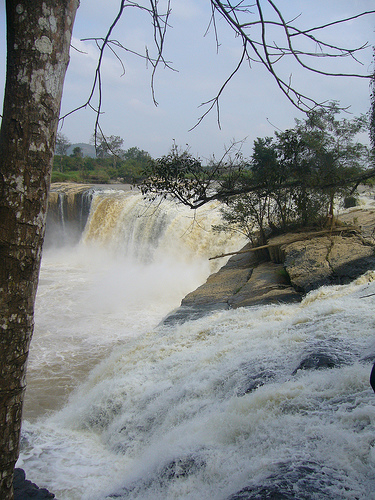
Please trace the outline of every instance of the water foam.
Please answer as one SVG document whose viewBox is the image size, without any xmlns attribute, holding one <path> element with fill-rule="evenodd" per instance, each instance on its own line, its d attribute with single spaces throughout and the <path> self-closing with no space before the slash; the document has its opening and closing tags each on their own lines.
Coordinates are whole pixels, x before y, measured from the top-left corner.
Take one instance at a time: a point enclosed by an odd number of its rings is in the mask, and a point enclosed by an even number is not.
<svg viewBox="0 0 375 500">
<path fill-rule="evenodd" d="M 60 500 L 149 499 L 234 499 L 274 493 L 289 498 L 310 499 L 371 498 L 375 483 L 375 413 L 374 396 L 368 381 L 372 358 L 375 354 L 373 307 L 375 284 L 372 272 L 348 285 L 322 288 L 308 294 L 302 303 L 219 311 L 200 319 L 173 326 L 157 326 L 167 309 L 180 300 L 183 286 L 194 266 L 193 253 L 188 250 L 181 259 L 169 257 L 165 261 L 155 258 L 167 254 L 150 249 L 151 262 L 141 250 L 138 261 L 127 243 L 106 241 L 107 230 L 96 224 L 86 229 L 85 241 L 77 251 L 45 256 L 41 275 L 42 283 L 38 296 L 36 337 L 30 362 L 35 377 L 48 386 L 44 363 L 61 372 L 61 380 L 68 379 L 76 364 L 84 367 L 71 384 L 75 389 L 64 406 L 53 412 L 39 412 L 39 419 L 24 422 L 22 454 L 19 463 L 39 486 L 47 486 Z M 166 241 L 167 226 L 179 216 L 169 215 L 169 223 L 163 226 L 158 248 Z M 196 280 L 209 271 L 198 258 Z M 100 353 L 88 371 L 84 370 L 94 351 Z M 334 364 L 330 369 L 319 363 L 327 359 Z M 120 202 L 115 210 L 121 214 L 124 209 Z M 121 229 L 114 224 L 111 230 L 116 233 Z M 132 257 L 123 254 L 125 246 Z"/>
</svg>

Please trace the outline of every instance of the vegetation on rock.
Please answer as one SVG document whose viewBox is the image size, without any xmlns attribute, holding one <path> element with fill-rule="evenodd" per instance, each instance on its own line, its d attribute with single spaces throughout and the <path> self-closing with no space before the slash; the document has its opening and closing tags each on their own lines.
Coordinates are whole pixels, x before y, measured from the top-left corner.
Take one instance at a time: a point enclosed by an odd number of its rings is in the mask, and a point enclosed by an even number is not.
<svg viewBox="0 0 375 500">
<path fill-rule="evenodd" d="M 217 230 L 238 230 L 253 241 L 256 233 L 256 244 L 265 244 L 269 232 L 284 232 L 292 228 L 319 225 L 324 226 L 333 222 L 335 203 L 353 194 L 369 163 L 369 152 L 367 147 L 356 140 L 359 133 L 367 129 L 368 124 L 365 116 L 351 119 L 337 117 L 340 111 L 336 103 L 332 103 L 329 109 L 320 109 L 309 112 L 305 120 L 296 120 L 295 128 L 275 133 L 275 137 L 259 138 L 255 140 L 252 157 L 246 160 L 237 150 L 233 156 L 231 148 L 219 162 L 213 161 L 209 166 L 203 166 L 199 159 L 195 159 L 186 151 L 181 152 L 175 145 L 168 155 L 148 163 L 141 186 L 142 192 L 152 198 L 171 196 L 192 208 L 196 208 L 214 199 L 222 200 L 226 206 L 222 209 L 223 224 L 216 226 Z"/>
</svg>

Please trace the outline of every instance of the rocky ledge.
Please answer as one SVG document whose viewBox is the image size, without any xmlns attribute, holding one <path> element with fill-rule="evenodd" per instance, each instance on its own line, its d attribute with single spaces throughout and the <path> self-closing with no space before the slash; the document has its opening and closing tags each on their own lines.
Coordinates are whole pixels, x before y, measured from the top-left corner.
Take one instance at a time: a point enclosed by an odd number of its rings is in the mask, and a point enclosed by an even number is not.
<svg viewBox="0 0 375 500">
<path fill-rule="evenodd" d="M 270 239 L 267 245 L 255 250 L 248 245 L 230 258 L 225 266 L 209 277 L 205 284 L 189 294 L 182 301 L 181 306 L 163 321 L 167 324 L 198 318 L 213 310 L 279 303 L 299 302 L 305 294 L 321 285 L 346 284 L 368 271 L 375 269 L 375 241 L 373 233 L 375 225 L 375 210 L 355 209 L 339 217 L 339 226 L 331 231 L 304 231 L 282 235 Z"/>
<path fill-rule="evenodd" d="M 37 485 L 26 479 L 26 476 L 24 470 L 17 467 L 14 472 L 13 482 L 14 496 L 14 500 L 46 500 L 55 498 L 55 495 L 44 488 L 39 488 Z"/>
</svg>

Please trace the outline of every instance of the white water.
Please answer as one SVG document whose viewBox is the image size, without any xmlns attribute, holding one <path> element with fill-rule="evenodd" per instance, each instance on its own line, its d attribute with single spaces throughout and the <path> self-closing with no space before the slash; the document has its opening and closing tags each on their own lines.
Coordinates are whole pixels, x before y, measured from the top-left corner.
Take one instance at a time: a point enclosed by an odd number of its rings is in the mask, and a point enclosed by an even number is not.
<svg viewBox="0 0 375 500">
<path fill-rule="evenodd" d="M 375 499 L 375 396 L 368 381 L 375 350 L 374 314 L 375 272 L 371 272 L 349 285 L 322 288 L 310 294 L 299 304 L 220 311 L 201 319 L 174 326 L 157 326 L 164 316 L 179 304 L 184 295 L 202 283 L 210 272 L 207 257 L 238 248 L 243 243 L 207 232 L 217 213 L 213 208 L 205 209 L 194 225 L 183 216 L 192 214 L 168 204 L 146 218 L 136 216 L 146 212 L 137 194 L 105 193 L 96 197 L 87 230 L 78 248 L 44 253 L 37 303 L 36 324 L 29 365 L 29 386 L 23 430 L 22 451 L 18 466 L 23 467 L 31 480 L 52 490 L 58 500 L 101 500 L 114 493 L 125 499 L 225 499 L 247 487 L 276 487 L 290 495 L 279 498 Z M 337 368 L 318 370 L 295 370 L 306 355 L 320 350 L 337 360 Z M 264 384 L 247 393 L 250 385 Z M 270 498 L 248 495 L 243 498 Z"/>
</svg>

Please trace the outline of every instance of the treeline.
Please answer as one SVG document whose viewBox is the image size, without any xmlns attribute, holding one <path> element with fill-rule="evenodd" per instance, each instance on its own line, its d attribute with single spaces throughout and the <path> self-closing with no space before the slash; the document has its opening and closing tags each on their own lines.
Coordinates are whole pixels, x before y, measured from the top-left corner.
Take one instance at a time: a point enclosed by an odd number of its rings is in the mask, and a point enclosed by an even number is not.
<svg viewBox="0 0 375 500">
<path fill-rule="evenodd" d="M 334 224 L 334 208 L 340 203 L 355 203 L 354 194 L 358 183 L 375 176 L 375 169 L 367 169 L 372 162 L 369 149 L 358 140 L 359 134 L 369 129 L 366 116 L 350 119 L 337 117 L 340 111 L 333 103 L 331 109 L 320 109 L 310 112 L 305 120 L 296 120 L 295 128 L 275 133 L 274 137 L 259 138 L 255 140 L 251 158 L 244 158 L 235 143 L 218 162 L 214 159 L 208 166 L 202 164 L 200 160 L 191 156 L 188 151 L 179 151 L 175 145 L 169 154 L 148 164 L 147 171 L 141 186 L 142 192 L 150 198 L 171 196 L 192 208 L 196 208 L 212 200 L 223 201 L 223 223 L 215 229 L 239 231 L 258 244 L 264 244 L 271 233 L 284 232 L 294 227 L 323 226 Z"/>
<path fill-rule="evenodd" d="M 95 150 L 96 152 L 96 158 L 84 156 L 82 149 L 78 146 L 74 148 L 72 153 L 68 156 L 67 152 L 71 145 L 68 139 L 63 135 L 60 132 L 57 137 L 56 147 L 53 165 L 52 178 L 52 182 L 62 182 L 66 181 L 75 182 L 83 182 L 99 184 L 104 184 L 116 182 L 136 184 L 143 180 L 147 164 L 152 159 L 149 153 L 136 147 L 132 147 L 126 150 L 121 149 L 124 140 L 117 136 L 103 137 L 97 138 Z"/>
<path fill-rule="evenodd" d="M 119 136 L 97 137 L 95 142 L 96 158 L 84 158 L 78 146 L 69 157 L 66 153 L 69 145 L 62 135 L 58 137 L 52 180 L 98 183 L 120 182 L 138 184 L 143 194 L 151 199 L 171 197 L 194 209 L 212 200 L 220 200 L 223 204 L 222 213 L 223 223 L 217 226 L 216 230 L 239 231 L 260 244 L 264 244 L 271 233 L 284 232 L 296 227 L 320 226 L 333 225 L 335 209 L 338 203 L 355 204 L 355 190 L 359 183 L 375 177 L 375 168 L 368 168 L 374 160 L 368 147 L 357 140 L 359 136 L 368 130 L 368 119 L 365 115 L 355 118 L 340 118 L 340 108 L 333 102 L 330 108 L 322 108 L 309 112 L 304 120 L 295 120 L 295 127 L 284 131 L 275 132 L 274 137 L 257 138 L 254 142 L 252 156 L 246 159 L 242 154 L 240 145 L 233 143 L 220 160 L 214 159 L 203 164 L 200 159 L 192 156 L 188 150 L 181 150 L 175 144 L 167 155 L 154 159 L 146 152 L 134 147 L 122 151 L 123 140 Z"/>
</svg>

